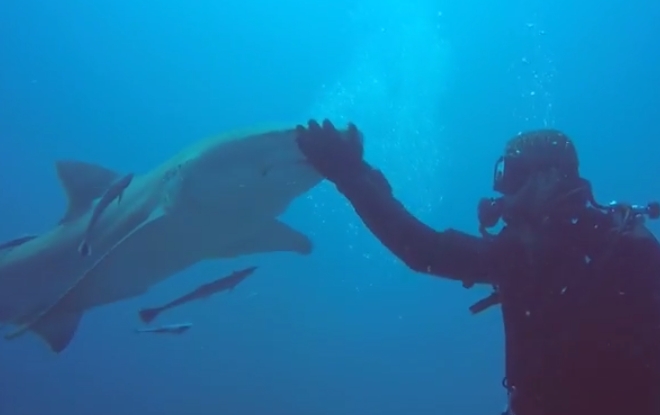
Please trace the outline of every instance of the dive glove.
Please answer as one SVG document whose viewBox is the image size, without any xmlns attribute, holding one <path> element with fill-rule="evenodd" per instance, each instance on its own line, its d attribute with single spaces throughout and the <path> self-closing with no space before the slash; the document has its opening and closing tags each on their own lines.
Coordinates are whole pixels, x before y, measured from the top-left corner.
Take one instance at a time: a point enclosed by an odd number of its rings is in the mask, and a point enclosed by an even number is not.
<svg viewBox="0 0 660 415">
<path fill-rule="evenodd" d="M 369 166 L 363 160 L 364 149 L 362 135 L 354 124 L 350 123 L 345 133 L 336 129 L 330 121 L 326 119 L 320 126 L 315 120 L 309 120 L 307 128 L 299 124 L 296 128 L 296 139 L 299 149 L 318 172 L 340 187 L 348 184 L 357 178 L 364 172 L 370 170 Z"/>
</svg>

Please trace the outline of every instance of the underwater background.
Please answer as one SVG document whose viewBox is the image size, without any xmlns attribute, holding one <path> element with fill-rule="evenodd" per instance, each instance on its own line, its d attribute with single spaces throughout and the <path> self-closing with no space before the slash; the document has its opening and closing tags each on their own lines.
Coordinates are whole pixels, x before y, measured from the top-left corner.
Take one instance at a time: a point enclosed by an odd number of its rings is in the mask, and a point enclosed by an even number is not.
<svg viewBox="0 0 660 415">
<path fill-rule="evenodd" d="M 660 2 L 537 0 L 355 0 L 318 1 L 288 0 L 159 1 L 1 0 L 0 15 L 0 241 L 50 229 L 65 211 L 65 198 L 53 168 L 55 159 L 76 159 L 97 163 L 122 172 L 146 172 L 194 141 L 232 129 L 274 122 L 301 123 L 312 117 L 328 117 L 340 125 L 353 120 L 365 134 L 366 159 L 384 171 L 398 196 L 415 215 L 440 230 L 449 227 L 477 233 L 476 204 L 481 196 L 491 196 L 493 165 L 508 138 L 523 130 L 547 126 L 562 129 L 574 139 L 580 153 L 583 176 L 592 181 L 597 199 L 644 203 L 659 197 L 660 43 Z M 380 245 L 330 183 L 325 182 L 293 203 L 282 220 L 310 236 L 316 246 L 310 256 L 280 253 L 201 263 L 153 288 L 148 294 L 87 312 L 69 348 L 56 356 L 34 335 L 0 343 L 0 415 L 175 414 L 281 414 L 288 415 L 499 414 L 505 403 L 502 324 L 499 308 L 472 317 L 466 308 L 489 292 L 486 288 L 465 289 L 458 283 L 413 273 Z M 205 282 L 253 264 L 261 268 L 233 291 L 171 311 L 162 322 L 193 321 L 194 327 L 182 336 L 138 336 L 137 310 L 169 300 Z"/>
</svg>

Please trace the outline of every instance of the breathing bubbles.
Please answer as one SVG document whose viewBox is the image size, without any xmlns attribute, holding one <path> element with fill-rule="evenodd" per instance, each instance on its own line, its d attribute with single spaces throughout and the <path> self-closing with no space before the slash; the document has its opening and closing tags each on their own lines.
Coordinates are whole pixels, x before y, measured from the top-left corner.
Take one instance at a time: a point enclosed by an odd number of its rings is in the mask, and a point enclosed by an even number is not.
<svg viewBox="0 0 660 415">
<path fill-rule="evenodd" d="M 368 2 L 352 12 L 353 24 L 360 28 L 352 54 L 352 60 L 337 79 L 331 80 L 320 88 L 317 99 L 310 111 L 313 118 L 329 118 L 338 126 L 343 126 L 349 121 L 355 122 L 365 135 L 366 158 L 384 172 L 395 189 L 397 195 L 411 211 L 423 219 L 435 209 L 441 197 L 443 185 L 441 171 L 446 164 L 447 154 L 439 108 L 450 73 L 450 48 L 441 38 L 438 29 L 443 15 L 433 5 L 402 0 L 387 0 L 376 2 Z"/>
<path fill-rule="evenodd" d="M 556 73 L 556 67 L 548 44 L 546 31 L 542 27 L 542 18 L 538 13 L 527 10 L 527 6 L 522 6 L 521 10 L 523 22 L 521 26 L 520 35 L 524 55 L 512 65 L 512 70 L 516 75 L 520 97 L 520 103 L 515 110 L 515 114 L 522 122 L 521 128 L 536 128 L 540 126 L 549 127 L 554 125 L 552 84 Z"/>
</svg>

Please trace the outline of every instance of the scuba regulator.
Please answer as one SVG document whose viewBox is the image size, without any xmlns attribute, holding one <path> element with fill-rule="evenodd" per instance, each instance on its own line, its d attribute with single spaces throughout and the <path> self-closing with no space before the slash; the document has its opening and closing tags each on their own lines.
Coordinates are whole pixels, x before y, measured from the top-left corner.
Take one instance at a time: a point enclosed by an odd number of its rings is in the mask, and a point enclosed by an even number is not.
<svg viewBox="0 0 660 415">
<path fill-rule="evenodd" d="M 510 225 L 519 219 L 519 207 L 524 205 L 525 193 L 532 188 L 531 197 L 540 196 L 543 200 L 536 200 L 531 202 L 545 207 L 542 211 L 534 210 L 529 218 L 536 219 L 534 213 L 542 213 L 541 220 L 547 219 L 546 214 L 559 215 L 564 218 L 574 219 L 574 213 L 590 206 L 603 212 L 612 218 L 615 232 L 623 233 L 635 225 L 648 219 L 660 219 L 660 202 L 654 201 L 644 205 L 635 205 L 616 201 L 604 206 L 595 201 L 590 183 L 580 177 L 578 156 L 571 139 L 559 130 L 543 129 L 519 134 L 508 141 L 503 155 L 496 160 L 493 175 L 493 190 L 503 195 L 499 197 L 482 198 L 477 205 L 477 214 L 480 232 L 484 238 L 492 239 L 496 236 L 487 230 L 496 226 L 501 220 Z M 470 309 L 474 315 L 500 302 L 498 287 L 494 285 L 492 294 L 474 304 Z M 472 283 L 463 283 L 468 289 Z"/>
<path fill-rule="evenodd" d="M 486 238 L 495 238 L 487 229 L 495 227 L 502 219 L 507 224 L 511 218 L 510 208 L 512 199 L 521 191 L 534 172 L 554 170 L 560 174 L 560 180 L 573 184 L 572 188 L 564 188 L 565 192 L 558 194 L 554 200 L 547 200 L 556 207 L 566 203 L 571 204 L 573 199 L 577 200 L 575 207 L 582 209 L 587 204 L 613 218 L 615 231 L 621 233 L 647 219 L 660 219 L 660 202 L 654 201 L 644 205 L 636 205 L 614 201 L 605 206 L 596 202 L 589 182 L 579 177 L 577 170 L 577 157 L 569 140 L 553 140 L 540 140 L 543 142 L 553 144 L 553 148 L 543 148 L 551 153 L 560 149 L 570 157 L 552 157 L 548 159 L 523 157 L 520 147 L 507 147 L 507 154 L 496 161 L 493 177 L 493 190 L 503 195 L 499 197 L 482 198 L 477 205 L 477 217 L 479 221 L 479 232 Z M 500 303 L 500 295 L 498 287 L 494 286 L 491 294 L 473 304 L 469 309 L 472 314 L 476 314 Z M 463 284 L 468 288 L 473 284 Z"/>
<path fill-rule="evenodd" d="M 510 150 L 496 161 L 493 174 L 493 190 L 504 195 L 496 198 L 483 198 L 478 202 L 477 211 L 480 233 L 485 237 L 493 237 L 486 229 L 496 226 L 501 219 L 507 220 L 507 199 L 517 194 L 525 185 L 530 178 L 533 170 L 542 171 L 546 168 L 555 169 L 559 174 L 562 180 L 579 184 L 558 197 L 555 203 L 563 201 L 576 194 L 582 194 L 584 198 L 590 205 L 606 213 L 616 213 L 620 220 L 627 224 L 631 221 L 642 221 L 646 218 L 653 219 L 660 219 L 660 202 L 654 201 L 644 205 L 635 205 L 613 201 L 609 204 L 604 206 L 597 203 L 594 198 L 590 183 L 586 180 L 580 178 L 577 171 L 577 161 L 567 162 L 561 158 L 545 160 L 536 158 L 532 164 L 529 159 L 521 156 L 520 148 L 514 151 Z"/>
<path fill-rule="evenodd" d="M 633 221 L 636 222 L 643 221 L 647 218 L 653 220 L 660 219 L 660 202 L 654 201 L 644 205 L 633 205 L 614 201 L 605 206 L 599 204 L 592 200 L 589 203 L 596 208 L 607 213 L 615 214 L 614 217 L 618 217 L 621 225 L 625 226 Z M 479 224 L 479 230 L 482 235 L 490 237 L 493 236 L 488 233 L 487 229 L 496 226 L 504 214 L 504 206 L 503 197 L 497 198 L 482 198 L 479 202 L 477 208 L 477 213 Z"/>
</svg>

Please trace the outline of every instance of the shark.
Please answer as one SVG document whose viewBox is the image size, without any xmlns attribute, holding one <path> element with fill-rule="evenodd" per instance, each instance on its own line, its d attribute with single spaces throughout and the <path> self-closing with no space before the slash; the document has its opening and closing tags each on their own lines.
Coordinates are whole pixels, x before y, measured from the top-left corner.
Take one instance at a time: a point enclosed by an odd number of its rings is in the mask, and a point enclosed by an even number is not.
<svg viewBox="0 0 660 415">
<path fill-rule="evenodd" d="M 122 202 L 106 205 L 102 216 L 95 217 L 94 233 L 86 232 L 96 206 L 109 189 L 122 175 L 106 167 L 77 160 L 56 161 L 56 171 L 68 199 L 68 206 L 61 220 L 50 231 L 28 238 L 18 238 L 0 249 L 0 324 L 9 324 L 14 328 L 4 338 L 12 340 L 30 331 L 44 340 L 53 352 L 60 353 L 70 344 L 85 312 L 93 308 L 142 295 L 151 287 L 203 260 L 232 258 L 259 253 L 286 252 L 307 255 L 312 252 L 313 245 L 310 238 L 278 219 L 293 201 L 319 184 L 324 179 L 308 162 L 297 146 L 295 128 L 261 128 L 227 133 L 195 143 L 151 171 L 135 175 L 122 193 Z M 88 256 L 81 256 L 78 249 L 87 234 L 94 249 Z"/>
</svg>

